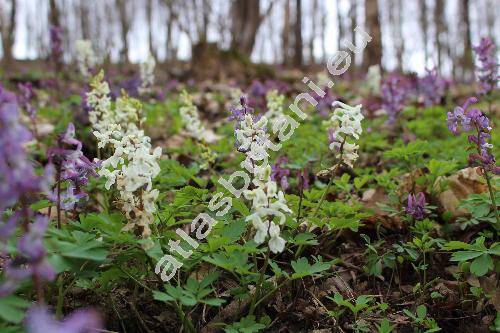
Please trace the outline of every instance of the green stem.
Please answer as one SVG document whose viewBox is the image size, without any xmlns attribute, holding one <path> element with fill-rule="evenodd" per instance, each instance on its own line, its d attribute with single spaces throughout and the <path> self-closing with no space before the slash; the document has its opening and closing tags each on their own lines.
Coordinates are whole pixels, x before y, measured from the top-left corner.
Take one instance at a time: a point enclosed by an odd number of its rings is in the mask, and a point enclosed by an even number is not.
<svg viewBox="0 0 500 333">
<path fill-rule="evenodd" d="M 500 230 L 500 221 L 494 193 L 493 188 L 491 182 L 491 178 L 489 173 L 485 170 L 484 171 L 484 172 L 488 188 L 490 197 L 495 215 L 496 219 L 496 229 L 499 230 Z"/>
<path fill-rule="evenodd" d="M 191 333 L 195 333 L 196 331 L 191 321 L 186 315 L 182 309 L 181 305 L 180 307 L 175 301 L 174 306 L 174 308 L 177 314 L 181 320 L 182 324 L 186 326 L 187 331 Z"/>
<path fill-rule="evenodd" d="M 64 276 L 60 275 L 57 280 L 58 292 L 56 310 L 56 318 L 59 319 L 62 317 L 62 312 L 64 301 L 64 294 L 65 294 L 63 290 L 63 277 Z"/>
<path fill-rule="evenodd" d="M 256 307 L 261 303 L 266 300 L 282 287 L 286 284 L 294 280 L 286 280 L 284 281 L 278 285 L 276 285 L 278 286 L 267 293 L 260 299 L 255 303 L 255 307 Z"/>
<path fill-rule="evenodd" d="M 267 253 L 266 253 L 264 265 L 261 270 L 258 282 L 256 286 L 255 292 L 250 306 L 249 315 L 251 315 L 255 312 L 257 298 L 259 297 L 260 291 L 264 278 L 265 274 L 269 261 L 270 252 L 270 248 L 268 247 Z"/>
<path fill-rule="evenodd" d="M 323 192 L 319 202 L 312 217 L 315 218 L 317 215 L 322 204 L 325 199 L 326 195 L 328 192 L 333 182 L 334 174 L 334 170 L 336 170 L 337 166 L 337 164 L 332 170 L 330 179 L 328 184 L 324 192 Z M 300 256 L 304 249 L 304 245 L 302 243 L 297 250 L 295 254 L 295 258 L 297 258 Z"/>
</svg>

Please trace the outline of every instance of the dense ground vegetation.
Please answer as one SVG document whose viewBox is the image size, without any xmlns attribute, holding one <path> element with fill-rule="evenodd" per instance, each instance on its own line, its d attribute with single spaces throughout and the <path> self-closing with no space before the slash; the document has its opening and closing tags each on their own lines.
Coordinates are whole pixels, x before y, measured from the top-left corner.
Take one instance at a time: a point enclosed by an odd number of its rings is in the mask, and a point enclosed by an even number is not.
<svg viewBox="0 0 500 333">
<path fill-rule="evenodd" d="M 496 205 L 500 204 L 499 179 L 494 157 L 499 153 L 497 67 L 494 46 L 485 39 L 476 50 L 481 65 L 478 83 L 463 85 L 443 80 L 434 70 L 420 76 L 384 73 L 374 66 L 362 80 L 348 73 L 336 78 L 325 73 L 308 74 L 317 89 L 303 83 L 302 77 L 256 78 L 248 82 L 155 82 L 153 59 L 139 66 L 140 78 L 125 76 L 113 67 L 101 72 L 88 44 L 80 42 L 79 72 L 69 67 L 57 74 L 11 73 L 0 89 L 0 332 L 216 332 L 483 332 L 500 330 L 500 297 L 498 285 L 500 246 L 498 239 L 500 224 Z M 315 98 L 292 107 L 297 96 L 305 92 Z"/>
</svg>

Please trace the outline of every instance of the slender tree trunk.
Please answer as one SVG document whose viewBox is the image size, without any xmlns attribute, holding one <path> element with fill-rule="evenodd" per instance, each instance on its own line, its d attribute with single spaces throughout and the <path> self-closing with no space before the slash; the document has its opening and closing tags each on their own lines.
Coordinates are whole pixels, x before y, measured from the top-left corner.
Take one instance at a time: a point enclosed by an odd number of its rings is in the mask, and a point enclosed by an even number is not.
<svg viewBox="0 0 500 333">
<path fill-rule="evenodd" d="M 15 40 L 16 17 L 17 9 L 17 0 L 12 0 L 8 21 L 2 22 L 4 17 L 3 13 L 0 13 L 0 32 L 2 41 L 3 55 L 3 60 L 6 65 L 11 63 L 13 59 L 13 47 Z"/>
<path fill-rule="evenodd" d="M 314 45 L 314 41 L 316 37 L 316 30 L 317 32 L 316 25 L 316 20 L 318 9 L 318 0 L 313 0 L 312 5 L 312 12 L 310 16 L 311 18 L 310 23 L 311 21 L 311 35 L 309 41 L 309 60 L 311 64 L 315 64 L 315 57 L 314 53 L 315 49 Z"/>
<path fill-rule="evenodd" d="M 260 0 L 234 0 L 232 4 L 232 39 L 231 48 L 249 57 L 253 50 L 258 29 L 263 18 L 260 13 Z"/>
<path fill-rule="evenodd" d="M 390 19 L 392 35 L 394 46 L 396 58 L 397 69 L 400 73 L 403 69 L 404 40 L 402 34 L 402 24 L 401 20 L 402 14 L 402 5 L 401 0 L 391 0 L 389 4 L 390 8 Z"/>
<path fill-rule="evenodd" d="M 126 0 L 117 0 L 118 9 L 119 13 L 119 17 L 121 30 L 122 50 L 121 48 L 120 55 L 121 61 L 128 62 L 129 60 L 128 56 L 129 52 L 128 36 L 129 28 L 129 21 L 127 15 Z"/>
<path fill-rule="evenodd" d="M 424 50 L 425 58 L 425 65 L 427 65 L 429 57 L 428 42 L 428 30 L 427 15 L 428 17 L 426 1 L 425 0 L 421 0 L 419 1 L 418 1 L 420 9 L 419 11 L 419 15 L 420 25 L 422 33 Z"/>
<path fill-rule="evenodd" d="M 464 30 L 462 35 L 463 39 L 463 45 L 464 47 L 461 61 L 462 73 L 462 78 L 464 81 L 468 81 L 472 79 L 473 75 L 473 60 L 472 56 L 471 35 L 470 25 L 469 10 L 469 0 L 460 0 L 460 18 L 463 25 Z"/>
<path fill-rule="evenodd" d="M 89 13 L 88 2 L 84 0 L 80 0 L 79 9 L 80 21 L 82 36 L 83 39 L 90 39 Z"/>
<path fill-rule="evenodd" d="M 158 61 L 158 57 L 154 46 L 153 35 L 153 4 L 153 0 L 146 0 L 146 12 L 148 24 L 148 42 L 149 52 L 156 62 Z"/>
<path fill-rule="evenodd" d="M 443 47 L 442 42 L 445 28 L 444 17 L 444 10 L 445 0 L 435 0 L 434 14 L 435 26 L 435 40 L 437 60 L 437 66 L 439 73 L 442 73 L 443 61 Z"/>
<path fill-rule="evenodd" d="M 336 2 L 337 18 L 338 32 L 337 49 L 340 50 L 342 46 L 341 45 L 341 41 L 344 39 L 345 35 L 343 22 L 343 18 L 340 9 L 340 0 L 337 0 Z"/>
<path fill-rule="evenodd" d="M 357 20 L 357 0 L 351 0 L 349 12 L 350 26 L 350 30 L 349 32 L 351 37 L 351 41 L 352 45 L 356 45 L 356 35 L 354 29 L 356 28 Z M 356 56 L 353 52 L 352 57 L 352 68 L 356 69 Z"/>
<path fill-rule="evenodd" d="M 379 13 L 378 0 L 365 0 L 365 19 L 366 31 L 372 38 L 370 44 L 366 47 L 364 51 L 363 62 L 363 67 L 365 71 L 372 65 L 382 65 L 382 41 L 380 25 L 379 18 Z"/>
<path fill-rule="evenodd" d="M 326 52 L 326 39 L 327 19 L 327 15 L 326 10 L 322 4 L 321 17 L 321 40 L 322 54 L 323 62 L 326 62 L 326 57 L 327 59 Z"/>
<path fill-rule="evenodd" d="M 294 29 L 295 33 L 295 41 L 294 64 L 296 66 L 302 66 L 303 62 L 303 52 L 302 29 L 302 5 L 301 0 L 296 0 L 296 17 Z"/>
<path fill-rule="evenodd" d="M 289 65 L 290 63 L 290 56 L 289 58 L 290 52 L 290 0 L 285 0 L 284 5 L 284 25 L 282 33 L 282 37 L 283 59 L 283 64 L 285 65 Z"/>
</svg>

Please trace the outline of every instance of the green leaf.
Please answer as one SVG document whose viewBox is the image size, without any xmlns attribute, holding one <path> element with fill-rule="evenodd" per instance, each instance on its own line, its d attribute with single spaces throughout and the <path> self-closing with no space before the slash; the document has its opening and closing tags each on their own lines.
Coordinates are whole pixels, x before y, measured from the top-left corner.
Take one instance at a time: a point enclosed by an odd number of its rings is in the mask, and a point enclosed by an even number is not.
<svg viewBox="0 0 500 333">
<path fill-rule="evenodd" d="M 420 318 L 425 318 L 427 314 L 427 307 L 426 309 L 425 305 L 419 305 L 416 309 L 416 313 L 419 319 Z"/>
<path fill-rule="evenodd" d="M 172 302 L 176 300 L 173 297 L 166 293 L 158 291 L 153 291 L 153 298 L 156 300 L 166 302 Z"/>
<path fill-rule="evenodd" d="M 486 254 L 482 254 L 481 256 L 477 258 L 471 263 L 470 268 L 470 272 L 475 275 L 478 276 L 482 276 L 486 274 L 489 270 L 493 269 L 493 260 L 490 255 Z"/>
<path fill-rule="evenodd" d="M 17 296 L 12 295 L 6 297 L 0 298 L 0 317 L 6 321 L 12 323 L 18 324 L 22 321 L 25 315 L 26 310 L 31 304 L 31 303 Z"/>
<path fill-rule="evenodd" d="M 325 262 L 317 262 L 311 266 L 308 261 L 305 257 L 302 257 L 296 261 L 291 261 L 291 265 L 295 273 L 292 274 L 292 279 L 296 279 L 316 274 L 323 271 L 328 270 L 331 266 L 330 262 L 323 263 Z"/>
<path fill-rule="evenodd" d="M 453 253 L 450 259 L 450 261 L 457 261 L 461 262 L 476 258 L 482 255 L 483 254 L 482 252 L 474 251 L 459 251 Z"/>
</svg>

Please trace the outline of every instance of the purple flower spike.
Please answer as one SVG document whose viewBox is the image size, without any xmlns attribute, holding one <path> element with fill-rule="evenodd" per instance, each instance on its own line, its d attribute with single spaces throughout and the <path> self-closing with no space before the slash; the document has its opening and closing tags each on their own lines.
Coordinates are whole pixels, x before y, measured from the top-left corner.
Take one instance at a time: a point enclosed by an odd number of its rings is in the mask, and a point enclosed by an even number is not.
<svg viewBox="0 0 500 333">
<path fill-rule="evenodd" d="M 23 125 L 19 121 L 19 107 L 15 95 L 5 90 L 0 85 L 0 157 L 0 193 L 0 212 L 11 206 L 18 201 L 21 196 L 26 196 L 31 193 L 38 193 L 44 190 L 45 183 L 44 178 L 36 175 L 33 166 L 29 160 L 24 147 L 27 142 L 32 139 L 31 132 Z"/>
<path fill-rule="evenodd" d="M 274 181 L 279 181 L 281 186 L 283 190 L 286 190 L 289 186 L 288 180 L 287 178 L 290 174 L 290 170 L 286 168 L 283 167 L 284 164 L 288 162 L 288 158 L 286 156 L 282 156 L 277 159 L 276 163 L 272 166 L 272 170 L 271 177 Z"/>
<path fill-rule="evenodd" d="M 496 47 L 491 38 L 482 38 L 480 44 L 473 48 L 478 58 L 479 63 L 476 70 L 479 83 L 480 87 L 479 92 L 481 94 L 489 94 L 497 88 L 498 80 L 498 66 L 496 52 Z"/>
<path fill-rule="evenodd" d="M 491 137 L 491 133 L 492 129 L 490 125 L 490 120 L 477 108 L 468 109 L 471 104 L 477 102 L 477 98 L 472 97 L 467 99 L 467 100 L 462 107 L 456 107 L 453 113 L 448 111 L 447 118 L 447 125 L 450 131 L 456 135 L 460 133 L 460 131 L 467 132 L 475 131 L 468 137 L 468 141 L 474 145 L 477 152 L 469 155 L 469 163 L 473 165 L 480 165 L 484 170 L 494 172 L 496 175 L 499 171 L 495 159 L 491 151 L 493 147 L 488 141 Z"/>
<path fill-rule="evenodd" d="M 393 75 L 390 76 L 383 82 L 381 90 L 382 103 L 382 107 L 387 113 L 389 118 L 387 122 L 390 124 L 394 124 L 399 114 L 403 109 L 405 105 L 408 96 L 412 88 L 411 83 L 403 77 Z"/>
<path fill-rule="evenodd" d="M 406 210 L 407 214 L 411 215 L 414 219 L 420 220 L 424 218 L 425 210 L 424 210 L 426 202 L 425 203 L 425 198 L 424 194 L 421 192 L 416 195 L 414 194 L 409 194 L 408 197 L 408 201 Z"/>
<path fill-rule="evenodd" d="M 419 78 L 417 83 L 417 87 L 420 96 L 423 100 L 425 107 L 441 104 L 440 103 L 445 95 L 446 91 L 449 86 L 449 82 L 440 77 L 439 76 L 436 69 L 431 69 L 433 70 L 426 69 L 427 74 L 423 78 Z"/>
<path fill-rule="evenodd" d="M 35 306 L 29 310 L 25 324 L 28 333 L 92 333 L 102 329 L 103 328 L 101 319 L 97 312 L 90 310 L 78 310 L 73 313 L 60 322 L 54 319 L 45 306 Z"/>
<path fill-rule="evenodd" d="M 35 107 L 33 107 L 31 103 L 33 102 L 36 97 L 36 94 L 33 88 L 33 86 L 31 82 L 27 82 L 25 83 L 19 83 L 18 86 L 19 89 L 21 94 L 19 99 L 20 105 L 23 109 L 25 109 L 31 119 L 35 119 L 37 111 Z"/>
</svg>

